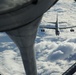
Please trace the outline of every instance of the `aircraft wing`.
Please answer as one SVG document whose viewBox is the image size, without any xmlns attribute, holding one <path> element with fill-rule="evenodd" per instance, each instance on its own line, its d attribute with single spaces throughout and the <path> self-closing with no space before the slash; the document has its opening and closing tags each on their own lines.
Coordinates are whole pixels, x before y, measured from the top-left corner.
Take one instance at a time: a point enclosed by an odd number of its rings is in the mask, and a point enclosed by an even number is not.
<svg viewBox="0 0 76 75">
<path fill-rule="evenodd" d="M 68 22 L 57 22 L 60 24 L 66 23 Z M 56 22 L 47 22 L 49 23 L 56 24 Z"/>
<path fill-rule="evenodd" d="M 68 22 L 57 22 L 60 24 L 66 23 Z"/>
<path fill-rule="evenodd" d="M 54 26 L 39 26 L 39 28 L 51 29 L 56 29 L 56 27 Z M 70 26 L 66 27 L 59 27 L 59 29 L 64 29 L 75 28 L 76 26 Z"/>
<path fill-rule="evenodd" d="M 56 24 L 56 22 L 47 22 L 49 23 Z"/>
<path fill-rule="evenodd" d="M 75 28 L 76 26 L 71 26 L 67 27 L 59 27 L 59 29 L 64 29 Z"/>
<path fill-rule="evenodd" d="M 51 29 L 56 29 L 56 27 L 54 26 L 39 26 L 39 28 Z"/>
</svg>

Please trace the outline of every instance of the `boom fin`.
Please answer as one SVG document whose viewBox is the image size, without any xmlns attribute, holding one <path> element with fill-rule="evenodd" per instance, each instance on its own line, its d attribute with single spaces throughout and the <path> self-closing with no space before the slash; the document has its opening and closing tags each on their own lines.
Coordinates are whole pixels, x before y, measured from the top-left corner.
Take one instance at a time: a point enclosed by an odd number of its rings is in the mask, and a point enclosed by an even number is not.
<svg viewBox="0 0 76 75">
<path fill-rule="evenodd" d="M 23 62 L 25 70 L 26 70 L 26 74 L 29 75 L 37 75 L 36 63 L 35 58 L 34 48 L 32 47 L 34 47 L 34 43 L 37 31 L 38 26 L 41 20 L 41 17 L 35 20 L 35 21 L 31 23 L 26 26 L 26 24 L 24 27 L 20 28 L 10 31 L 6 32 L 16 44 L 18 47 L 19 47 Z"/>
</svg>

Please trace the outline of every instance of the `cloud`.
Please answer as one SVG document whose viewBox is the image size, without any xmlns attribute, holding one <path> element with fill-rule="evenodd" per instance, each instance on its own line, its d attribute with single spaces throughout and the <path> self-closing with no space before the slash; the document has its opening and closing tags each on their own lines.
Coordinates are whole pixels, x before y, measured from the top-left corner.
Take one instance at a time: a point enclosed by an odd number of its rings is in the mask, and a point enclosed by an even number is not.
<svg viewBox="0 0 76 75">
<path fill-rule="evenodd" d="M 35 43 L 36 58 L 39 60 L 43 60 L 47 59 L 47 57 L 49 54 L 50 53 L 56 48 L 57 48 L 57 44 L 53 42 L 49 41 L 48 41 L 44 40 L 46 41 L 42 41 L 38 43 Z"/>
<path fill-rule="evenodd" d="M 38 73 L 38 75 L 51 75 L 55 73 L 56 74 L 62 75 L 61 74 L 60 72 L 59 74 L 60 70 L 62 72 L 62 70 L 59 65 L 58 65 L 53 62 L 54 63 L 50 62 L 46 61 L 48 62 L 44 61 L 45 62 L 40 61 L 37 61 Z M 54 66 L 55 66 L 55 67 L 54 68 Z"/>
<path fill-rule="evenodd" d="M 76 38 L 70 38 L 70 40 L 69 38 L 67 42 L 72 42 L 76 43 Z"/>
<path fill-rule="evenodd" d="M 61 43 L 63 44 L 59 44 L 57 48 L 51 53 L 49 55 L 47 59 L 51 61 L 60 60 L 61 59 L 62 60 L 67 58 L 70 57 L 71 53 L 72 54 L 74 50 L 74 45 L 69 43 Z"/>
</svg>

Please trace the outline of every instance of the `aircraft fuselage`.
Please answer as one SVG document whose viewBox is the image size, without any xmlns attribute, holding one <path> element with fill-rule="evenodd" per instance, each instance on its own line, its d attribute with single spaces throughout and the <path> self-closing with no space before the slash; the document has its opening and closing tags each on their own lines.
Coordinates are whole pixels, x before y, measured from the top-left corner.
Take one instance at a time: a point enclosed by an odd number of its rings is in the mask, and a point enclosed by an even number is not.
<svg viewBox="0 0 76 75">
<path fill-rule="evenodd" d="M 58 35 L 60 34 L 58 23 L 58 17 L 57 19 L 56 23 L 55 27 L 56 25 L 55 34 Z"/>
<path fill-rule="evenodd" d="M 55 34 L 58 35 L 60 34 L 60 31 L 59 30 L 55 30 Z"/>
</svg>

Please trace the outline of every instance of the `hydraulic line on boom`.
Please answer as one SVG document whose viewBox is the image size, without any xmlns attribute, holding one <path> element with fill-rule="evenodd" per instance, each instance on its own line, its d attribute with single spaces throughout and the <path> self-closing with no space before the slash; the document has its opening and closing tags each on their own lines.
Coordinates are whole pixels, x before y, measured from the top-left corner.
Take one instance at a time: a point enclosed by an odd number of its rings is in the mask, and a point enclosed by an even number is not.
<svg viewBox="0 0 76 75">
<path fill-rule="evenodd" d="M 63 75 L 73 75 L 76 71 L 76 63 L 74 63 L 67 71 L 62 74 Z"/>
</svg>

